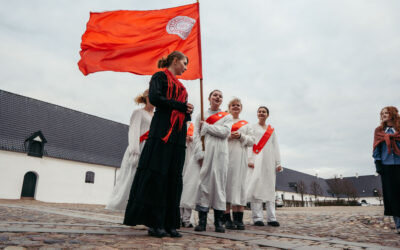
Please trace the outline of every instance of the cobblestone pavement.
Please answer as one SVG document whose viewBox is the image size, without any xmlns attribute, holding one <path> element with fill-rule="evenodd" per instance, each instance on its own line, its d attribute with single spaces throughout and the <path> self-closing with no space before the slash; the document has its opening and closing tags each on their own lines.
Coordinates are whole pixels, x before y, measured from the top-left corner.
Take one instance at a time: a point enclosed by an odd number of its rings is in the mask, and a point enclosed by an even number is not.
<svg viewBox="0 0 400 250">
<path fill-rule="evenodd" d="M 121 225 L 123 214 L 106 210 L 100 205 L 69 204 L 47 203 L 29 200 L 0 200 L 0 248 L 10 249 L 68 249 L 72 248 L 87 249 L 232 249 L 329 249 L 389 249 L 400 248 L 400 234 L 395 233 L 392 218 L 383 216 L 383 207 L 320 207 L 298 208 L 278 208 L 276 213 L 281 226 L 277 228 L 267 226 L 261 227 L 251 226 L 250 211 L 245 212 L 246 231 L 227 230 L 225 234 L 213 232 L 212 220 L 208 221 L 209 228 L 206 232 L 198 233 L 190 229 L 181 229 L 184 237 L 176 239 L 167 237 L 160 239 L 147 236 L 147 232 L 145 226 L 129 227 Z M 213 218 L 210 212 L 209 219 Z"/>
</svg>

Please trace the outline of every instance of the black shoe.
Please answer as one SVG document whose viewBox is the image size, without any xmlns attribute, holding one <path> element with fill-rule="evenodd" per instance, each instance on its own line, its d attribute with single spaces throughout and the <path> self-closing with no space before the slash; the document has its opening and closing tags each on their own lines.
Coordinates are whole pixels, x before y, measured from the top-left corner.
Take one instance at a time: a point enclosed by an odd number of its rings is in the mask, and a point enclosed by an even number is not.
<svg viewBox="0 0 400 250">
<path fill-rule="evenodd" d="M 194 230 L 197 231 L 206 231 L 207 217 L 208 212 L 207 214 L 207 212 L 203 212 L 199 211 L 198 213 L 199 217 L 199 225 L 196 226 Z"/>
<path fill-rule="evenodd" d="M 273 221 L 271 222 L 266 223 L 270 226 L 277 227 L 281 226 L 280 225 L 279 222 L 275 221 Z"/>
<path fill-rule="evenodd" d="M 254 226 L 264 226 L 264 223 L 261 221 L 256 221 L 254 224 Z"/>
<path fill-rule="evenodd" d="M 234 220 L 235 229 L 240 230 L 245 230 L 245 227 L 243 221 L 243 212 L 233 212 L 233 216 Z"/>
<path fill-rule="evenodd" d="M 222 224 L 222 219 L 224 211 L 220 210 L 215 210 L 214 208 L 214 218 L 215 232 L 225 233 L 225 229 L 223 225 Z"/>
<path fill-rule="evenodd" d="M 176 229 L 168 229 L 164 230 L 170 235 L 170 237 L 174 238 L 178 237 L 182 237 L 182 236 L 178 231 L 177 233 Z"/>
<path fill-rule="evenodd" d="M 168 235 L 164 229 L 154 228 L 149 228 L 148 231 L 148 235 L 151 236 L 160 238 L 165 237 Z"/>
</svg>

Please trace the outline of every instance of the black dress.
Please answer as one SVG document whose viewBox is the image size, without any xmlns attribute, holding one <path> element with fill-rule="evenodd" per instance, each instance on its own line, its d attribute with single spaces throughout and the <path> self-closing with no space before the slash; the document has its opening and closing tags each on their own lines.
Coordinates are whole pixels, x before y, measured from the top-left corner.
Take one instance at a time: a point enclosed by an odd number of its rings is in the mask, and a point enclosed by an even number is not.
<svg viewBox="0 0 400 250">
<path fill-rule="evenodd" d="M 157 228 L 176 229 L 180 227 L 180 214 L 179 207 L 182 190 L 182 173 L 185 157 L 185 145 L 187 128 L 186 127 L 186 121 L 190 120 L 190 115 L 186 115 L 182 129 L 178 131 L 178 124 L 175 125 L 169 139 L 166 143 L 161 139 L 166 135 L 171 125 L 170 120 L 171 114 L 174 109 L 185 113 L 187 109 L 186 103 L 179 102 L 172 99 L 167 99 L 166 97 L 168 86 L 167 77 L 164 72 L 158 72 L 151 77 L 149 92 L 149 100 L 156 108 L 150 127 L 149 136 L 143 149 L 131 189 L 127 206 L 125 213 L 124 225 L 145 225 L 152 228 Z"/>
</svg>

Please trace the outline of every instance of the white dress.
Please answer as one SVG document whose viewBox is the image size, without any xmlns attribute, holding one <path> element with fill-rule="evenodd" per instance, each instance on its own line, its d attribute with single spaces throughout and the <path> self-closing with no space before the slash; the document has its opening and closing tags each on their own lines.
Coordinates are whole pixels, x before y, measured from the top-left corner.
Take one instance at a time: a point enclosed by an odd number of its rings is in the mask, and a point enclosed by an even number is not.
<svg viewBox="0 0 400 250">
<path fill-rule="evenodd" d="M 152 117 L 150 113 L 143 109 L 134 110 L 131 116 L 129 129 L 128 136 L 128 146 L 123 157 L 120 170 L 116 180 L 116 183 L 109 199 L 106 206 L 106 209 L 120 211 L 124 211 L 126 208 L 129 196 L 130 191 L 142 149 L 143 149 L 145 142 L 140 143 L 140 136 L 147 132 L 149 130 Z"/>
<path fill-rule="evenodd" d="M 254 169 L 248 167 L 247 180 L 247 202 L 256 202 L 275 201 L 276 166 L 277 167 L 281 165 L 280 152 L 275 130 L 259 154 L 255 154 L 252 150 L 250 154 L 249 162 L 254 164 Z M 255 144 L 257 144 L 266 131 L 258 124 L 251 125 L 254 132 L 255 140 Z"/>
<path fill-rule="evenodd" d="M 248 147 L 252 147 L 254 143 L 255 139 L 250 124 L 246 124 L 241 127 L 238 131 L 242 136 L 238 139 L 228 139 L 229 157 L 228 172 L 227 176 L 226 195 L 226 202 L 235 205 L 246 206 L 246 176 L 248 169 Z M 241 119 L 233 119 L 233 124 L 237 123 Z"/>
<path fill-rule="evenodd" d="M 196 131 L 196 127 L 195 125 L 193 137 L 193 141 L 186 144 L 187 147 L 186 150 L 185 162 L 182 175 L 183 175 L 183 187 L 180 205 L 181 208 L 194 209 L 196 204 L 196 199 L 197 191 L 199 184 L 200 166 L 197 160 L 195 160 L 194 153 L 196 152 L 195 148 L 198 147 L 197 152 L 201 152 L 202 148 L 201 141 L 194 138 L 199 136 L 199 131 Z M 198 155 L 196 159 L 198 160 Z"/>
<path fill-rule="evenodd" d="M 197 195 L 196 205 L 202 208 L 212 208 L 216 210 L 226 210 L 226 185 L 228 161 L 228 144 L 227 140 L 230 134 L 232 123 L 232 115 L 227 115 L 211 125 L 205 122 L 204 122 L 200 132 L 200 136 L 198 137 L 194 139 L 199 140 L 201 136 L 205 136 L 204 142 L 205 144 L 205 148 L 202 166 L 200 170 L 200 182 Z M 220 111 L 215 111 L 207 110 L 204 115 L 205 120 L 206 118 Z M 199 127 L 200 117 L 197 117 L 195 127 Z M 196 152 L 195 155 L 201 155 L 201 152 Z"/>
</svg>

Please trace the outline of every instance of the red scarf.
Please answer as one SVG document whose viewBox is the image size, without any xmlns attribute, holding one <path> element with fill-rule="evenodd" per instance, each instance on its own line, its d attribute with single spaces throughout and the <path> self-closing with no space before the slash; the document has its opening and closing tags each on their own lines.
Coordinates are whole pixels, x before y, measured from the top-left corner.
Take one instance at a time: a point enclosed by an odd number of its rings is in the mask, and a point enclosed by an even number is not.
<svg viewBox="0 0 400 250">
<path fill-rule="evenodd" d="M 164 73 L 166 74 L 168 81 L 168 85 L 167 96 L 165 96 L 169 99 L 172 99 L 176 101 L 183 102 L 183 103 L 187 101 L 187 98 L 188 94 L 185 87 L 183 85 L 168 69 L 165 69 Z M 166 143 L 168 140 L 176 123 L 178 122 L 178 128 L 179 132 L 182 129 L 183 123 L 185 119 L 185 113 L 177 110 L 173 110 L 171 114 L 170 120 L 171 126 L 169 129 L 167 134 L 162 140 Z"/>
<path fill-rule="evenodd" d="M 253 147 L 253 152 L 256 154 L 258 154 L 263 148 L 266 144 L 270 138 L 274 130 L 269 124 L 266 131 L 263 135 L 259 141 L 258 144 L 254 144 Z"/>
<path fill-rule="evenodd" d="M 143 142 L 143 141 L 148 139 L 149 131 L 146 132 L 142 135 L 140 137 L 140 143 Z"/>
<path fill-rule="evenodd" d="M 190 123 L 190 125 L 187 131 L 187 136 L 193 136 L 194 132 L 194 127 L 193 123 Z"/>
<path fill-rule="evenodd" d="M 374 150 L 380 143 L 385 142 L 388 149 L 388 154 L 391 154 L 392 150 L 395 154 L 400 156 L 400 150 L 397 145 L 396 141 L 400 141 L 400 135 L 399 131 L 397 131 L 393 134 L 388 134 L 383 130 L 381 126 L 380 126 L 375 129 L 374 137 L 373 150 Z"/>
<path fill-rule="evenodd" d="M 212 125 L 230 113 L 224 112 L 219 112 L 217 113 L 216 113 L 210 116 L 206 119 L 206 122 L 211 125 Z"/>
<path fill-rule="evenodd" d="M 236 123 L 232 125 L 231 132 L 234 132 L 238 130 L 243 126 L 247 124 L 248 124 L 248 122 L 244 120 L 241 120 Z"/>
</svg>

